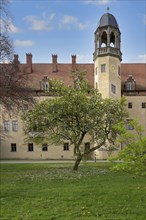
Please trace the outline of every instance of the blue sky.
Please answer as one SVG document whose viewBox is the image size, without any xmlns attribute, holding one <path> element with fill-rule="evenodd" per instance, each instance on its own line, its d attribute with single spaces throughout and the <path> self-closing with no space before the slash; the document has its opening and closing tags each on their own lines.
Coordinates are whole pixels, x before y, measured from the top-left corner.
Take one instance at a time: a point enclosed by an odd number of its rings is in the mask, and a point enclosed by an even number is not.
<svg viewBox="0 0 146 220">
<path fill-rule="evenodd" d="M 110 8 L 109 13 L 113 14 L 118 22 L 121 33 L 121 50 L 123 54 L 123 63 L 137 63 L 146 61 L 146 4 L 145 0 L 69 0 L 10 0 L 9 9 L 13 17 L 13 22 L 11 25 L 10 35 L 13 41 L 15 49 L 15 53 L 19 54 L 19 59 L 21 63 L 25 63 L 26 59 L 25 53 L 32 53 L 34 63 L 48 63 L 52 62 L 52 54 L 58 54 L 58 63 L 71 63 L 71 55 L 76 54 L 78 63 L 93 63 L 94 41 L 94 32 L 102 15 L 107 12 L 107 7 Z"/>
</svg>

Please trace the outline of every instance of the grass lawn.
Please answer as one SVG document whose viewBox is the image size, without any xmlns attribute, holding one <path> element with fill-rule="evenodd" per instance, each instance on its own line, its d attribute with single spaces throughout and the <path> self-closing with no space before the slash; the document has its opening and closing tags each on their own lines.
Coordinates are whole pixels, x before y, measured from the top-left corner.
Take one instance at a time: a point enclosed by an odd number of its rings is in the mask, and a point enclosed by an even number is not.
<svg viewBox="0 0 146 220">
<path fill-rule="evenodd" d="M 3 220 L 146 220 L 146 179 L 143 177 L 134 177 L 133 175 L 117 172 L 113 172 L 109 171 L 110 163 L 82 163 L 78 171 L 73 173 L 72 168 L 73 164 L 1 164 L 0 170 L 1 172 L 1 179 L 0 190 L 1 196 L 0 200 L 1 204 L 0 209 L 0 219 Z"/>
</svg>

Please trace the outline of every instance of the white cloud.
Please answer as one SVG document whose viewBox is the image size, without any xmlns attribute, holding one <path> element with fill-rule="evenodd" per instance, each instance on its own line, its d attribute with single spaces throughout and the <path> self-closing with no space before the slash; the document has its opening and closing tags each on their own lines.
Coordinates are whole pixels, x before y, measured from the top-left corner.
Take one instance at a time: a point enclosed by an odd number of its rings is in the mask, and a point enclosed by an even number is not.
<svg viewBox="0 0 146 220">
<path fill-rule="evenodd" d="M 64 16 L 60 24 L 59 25 L 60 28 L 70 29 L 72 28 L 76 28 L 82 30 L 87 28 L 88 26 L 89 28 L 89 24 L 87 23 L 81 23 L 78 19 L 77 17 L 72 16 L 68 15 L 64 15 Z"/>
<path fill-rule="evenodd" d="M 25 47 L 26 46 L 32 46 L 36 43 L 30 40 L 24 40 L 26 41 L 19 40 L 17 40 L 14 42 L 15 46 Z"/>
<path fill-rule="evenodd" d="M 26 21 L 30 24 L 30 29 L 37 31 L 43 30 L 47 30 L 50 31 L 52 29 L 49 23 L 55 16 L 55 14 L 53 14 L 53 13 L 48 16 L 50 17 L 46 17 L 46 13 L 44 13 L 46 12 L 42 13 L 42 17 L 34 16 L 27 16 L 23 19 Z"/>
<path fill-rule="evenodd" d="M 105 5 L 110 3 L 112 1 L 110 0 L 85 0 L 83 1 L 87 4 L 101 5 Z"/>
<path fill-rule="evenodd" d="M 138 62 L 142 63 L 146 63 L 146 54 L 142 54 L 144 55 L 138 55 Z"/>
</svg>

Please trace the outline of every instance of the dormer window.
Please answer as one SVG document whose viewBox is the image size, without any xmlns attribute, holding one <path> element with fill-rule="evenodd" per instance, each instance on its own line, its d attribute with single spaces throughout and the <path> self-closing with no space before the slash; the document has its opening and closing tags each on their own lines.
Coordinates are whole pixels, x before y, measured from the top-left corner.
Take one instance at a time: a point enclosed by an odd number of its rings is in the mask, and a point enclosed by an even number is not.
<svg viewBox="0 0 146 220">
<path fill-rule="evenodd" d="M 130 91 L 135 89 L 135 84 L 132 82 L 127 82 L 126 85 L 126 90 Z"/>
<path fill-rule="evenodd" d="M 43 82 L 43 89 L 44 91 L 48 91 L 49 89 L 49 82 Z"/>
<path fill-rule="evenodd" d="M 44 91 L 49 91 L 49 80 L 47 76 L 43 76 L 45 77 L 40 81 L 40 89 Z"/>
<path fill-rule="evenodd" d="M 130 74 L 129 77 L 125 83 L 125 88 L 127 91 L 131 91 L 135 90 L 136 85 L 136 81 L 134 79 Z"/>
</svg>

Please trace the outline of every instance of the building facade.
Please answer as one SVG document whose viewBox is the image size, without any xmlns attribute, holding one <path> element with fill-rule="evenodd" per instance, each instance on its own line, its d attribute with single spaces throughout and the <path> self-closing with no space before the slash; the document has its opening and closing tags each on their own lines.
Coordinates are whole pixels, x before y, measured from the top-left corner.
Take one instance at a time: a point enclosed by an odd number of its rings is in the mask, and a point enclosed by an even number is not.
<svg viewBox="0 0 146 220">
<path fill-rule="evenodd" d="M 95 43 L 95 50 L 93 54 L 93 64 L 84 63 L 79 65 L 76 61 L 76 56 L 72 54 L 71 63 L 62 64 L 58 63 L 56 54 L 52 55 L 52 63 L 33 63 L 33 58 L 31 53 L 26 54 L 26 64 L 19 64 L 22 73 L 26 73 L 31 86 L 36 92 L 35 94 L 40 100 L 46 97 L 43 91 L 49 89 L 49 82 L 53 79 L 61 80 L 68 86 L 73 86 L 73 81 L 71 75 L 72 70 L 86 71 L 86 78 L 89 82 L 91 86 L 99 90 L 103 98 L 111 98 L 118 99 L 122 96 L 126 97 L 127 106 L 126 108 L 129 113 L 129 117 L 126 122 L 136 118 L 144 128 L 144 134 L 146 137 L 146 64 L 134 63 L 121 63 L 122 59 L 121 46 L 121 34 L 118 23 L 113 15 L 109 13 L 105 13 L 101 18 L 98 26 L 94 34 L 95 38 L 94 45 Z M 61 146 L 51 146 L 42 143 L 42 145 L 38 146 L 34 143 L 28 141 L 25 136 L 24 131 L 23 123 L 21 119 L 21 115 L 15 114 L 11 116 L 3 111 L 1 105 L 0 122 L 4 136 L 0 140 L 0 158 L 3 159 L 74 159 L 73 148 L 66 140 Z M 104 147 L 96 152 L 97 159 L 106 159 L 108 155 Z M 83 149 L 90 148 L 91 143 L 89 141 L 87 137 L 83 143 Z M 18 63 L 19 59 L 18 55 L 14 55 L 14 62 Z M 130 130 L 132 129 L 127 122 L 127 129 Z M 89 155 L 89 159 L 94 158 L 94 155 Z"/>
</svg>

